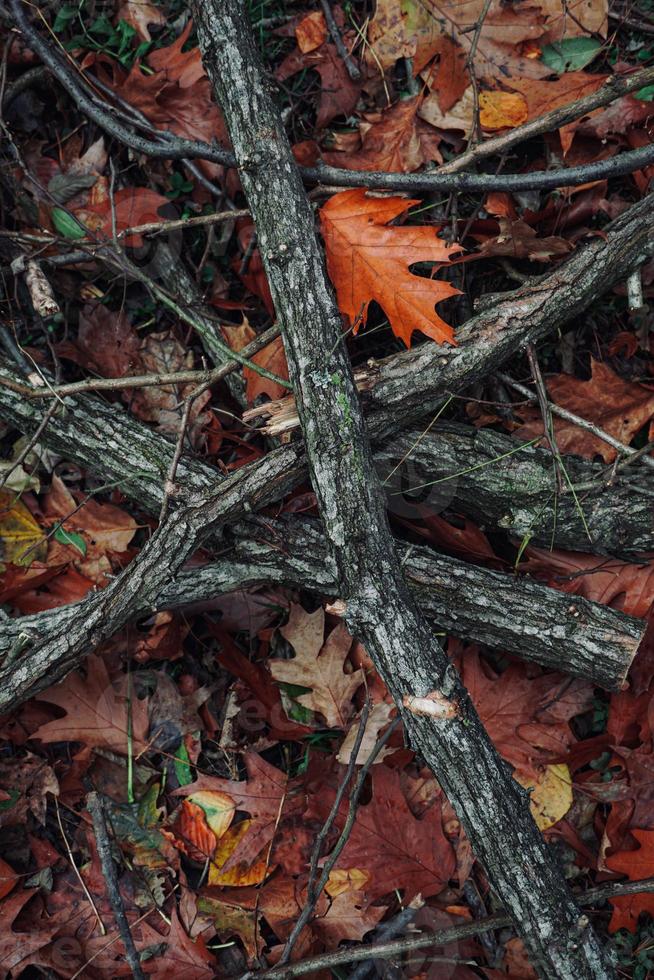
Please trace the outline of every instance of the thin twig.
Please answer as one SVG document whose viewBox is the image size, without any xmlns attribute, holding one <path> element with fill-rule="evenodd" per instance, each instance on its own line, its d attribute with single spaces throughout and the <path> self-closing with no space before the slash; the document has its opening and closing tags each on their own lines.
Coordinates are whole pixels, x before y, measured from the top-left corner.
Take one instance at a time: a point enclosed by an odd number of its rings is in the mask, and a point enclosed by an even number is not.
<svg viewBox="0 0 654 980">
<path fill-rule="evenodd" d="M 385 959 L 418 949 L 433 946 L 440 947 L 456 941 L 475 936 L 482 932 L 504 928 L 512 924 L 508 915 L 498 914 L 438 931 L 424 933 L 389 942 L 356 946 L 330 953 L 326 953 L 290 964 L 264 971 L 248 973 L 240 980 L 285 980 L 323 969 L 374 958 Z M 654 891 L 654 876 L 635 882 L 611 883 L 592 889 L 577 897 L 580 905 L 589 906 L 616 897 Z"/>
<path fill-rule="evenodd" d="M 489 11 L 492 0 L 485 0 L 483 8 L 475 25 L 474 32 L 467 58 L 466 65 L 470 79 L 473 92 L 473 126 L 469 142 L 469 148 L 473 150 L 480 139 L 479 100 L 479 88 L 475 71 L 474 62 L 478 45 L 485 20 Z"/>
<path fill-rule="evenodd" d="M 374 748 L 361 769 L 354 785 L 350 791 L 348 813 L 340 836 L 329 856 L 325 861 L 320 879 L 314 884 L 321 848 L 337 816 L 346 789 L 356 765 L 356 761 L 363 737 L 370 707 L 368 699 L 362 711 L 359 727 L 346 773 L 339 787 L 330 812 L 321 830 L 312 854 L 306 900 L 302 912 L 298 918 L 287 941 L 279 961 L 280 965 L 286 964 L 290 958 L 296 941 L 313 913 L 317 900 L 328 882 L 330 874 L 349 838 L 354 823 L 360 794 L 368 772 L 382 748 L 387 742 L 400 721 L 399 715 L 393 720 L 382 737 L 378 739 Z"/>
<path fill-rule="evenodd" d="M 538 360 L 534 344 L 528 344 L 527 349 L 527 355 L 531 369 L 546 437 L 553 460 L 556 485 L 556 493 L 561 494 L 564 489 L 564 482 L 561 467 L 560 453 L 556 439 L 548 395 Z"/>
<path fill-rule="evenodd" d="M 300 168 L 303 179 L 308 182 L 328 183 L 346 187 L 383 187 L 394 190 L 411 192 L 443 190 L 448 191 L 465 190 L 479 192 L 494 190 L 512 191 L 527 190 L 545 190 L 582 184 L 588 181 L 620 176 L 654 164 L 654 143 L 594 163 L 555 171 L 542 171 L 519 174 L 484 174 L 455 172 L 439 168 L 424 173 L 408 174 L 351 171 L 324 165 Z M 154 158 L 184 160 L 188 158 L 206 159 L 229 167 L 235 166 L 235 159 L 229 151 L 200 141 L 181 138 L 162 130 L 158 141 L 143 138 L 118 122 L 108 105 L 99 108 L 98 98 L 85 81 L 63 61 L 28 20 L 21 0 L 9 0 L 12 14 L 25 39 L 26 44 L 38 55 L 73 98 L 79 109 L 109 134 L 131 148 Z M 604 105 L 625 92 L 624 84 L 613 87 L 608 97 L 596 105 Z"/>
<path fill-rule="evenodd" d="M 320 0 L 328 29 L 338 53 L 344 63 L 350 79 L 355 82 L 361 80 L 361 73 L 356 63 L 347 49 L 345 45 L 337 23 L 336 22 L 329 0 Z"/>
<path fill-rule="evenodd" d="M 618 451 L 622 455 L 629 458 L 637 454 L 644 465 L 654 469 L 654 458 L 644 455 L 625 444 L 591 422 L 560 406 L 553 402 L 549 401 L 549 409 L 553 414 L 570 422 L 589 432 Z M 538 402 L 537 396 L 523 385 L 515 381 L 508 375 L 497 371 L 497 376 L 502 382 L 515 390 L 530 401 Z"/>
<path fill-rule="evenodd" d="M 163 522 L 167 516 L 169 510 L 171 497 L 175 495 L 177 491 L 175 480 L 178 466 L 183 452 L 184 440 L 187 432 L 190 416 L 197 395 L 194 391 L 185 401 L 178 435 L 174 452 L 164 484 L 164 494 L 159 517 L 159 523 Z"/>
<path fill-rule="evenodd" d="M 75 863 L 70 845 L 62 823 L 57 796 L 54 797 L 56 815 L 59 828 L 69 860 L 74 873 L 78 880 L 96 918 L 101 935 L 105 936 L 107 931 L 92 897 Z"/>
<path fill-rule="evenodd" d="M 125 948 L 125 954 L 135 980 L 145 980 L 145 975 L 141 966 L 140 959 L 130 929 L 119 888 L 108 835 L 104 806 L 100 796 L 97 792 L 93 791 L 87 795 L 87 808 L 92 818 L 98 853 L 100 860 L 109 898 L 118 930 Z"/>
</svg>

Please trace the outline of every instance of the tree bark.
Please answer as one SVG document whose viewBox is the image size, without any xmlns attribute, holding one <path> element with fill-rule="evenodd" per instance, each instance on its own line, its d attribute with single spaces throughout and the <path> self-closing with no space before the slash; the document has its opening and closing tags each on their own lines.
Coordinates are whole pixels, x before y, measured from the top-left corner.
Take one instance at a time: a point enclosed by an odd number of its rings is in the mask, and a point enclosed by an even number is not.
<svg viewBox="0 0 654 980">
<path fill-rule="evenodd" d="M 535 543 L 567 549 L 619 555 L 654 549 L 654 508 L 646 474 L 617 475 L 611 486 L 606 486 L 605 468 L 569 455 L 564 460 L 573 485 L 597 484 L 597 489 L 578 492 L 584 519 L 571 496 L 552 497 L 554 475 L 550 451 L 533 447 L 517 450 L 516 443 L 504 434 L 451 423 L 440 423 L 425 436 L 422 430 L 409 430 L 379 444 L 374 453 L 376 467 L 383 480 L 393 473 L 385 488 L 390 513 L 408 516 L 416 513 L 416 500 L 433 513 L 448 507 L 469 517 L 485 529 L 497 528 L 520 539 L 529 534 Z M 123 492 L 151 513 L 158 514 L 162 500 L 162 488 L 175 448 L 169 440 L 132 417 L 118 402 L 110 403 L 90 394 L 67 396 L 39 439 L 41 444 L 109 482 L 119 481 Z M 28 400 L 0 384 L 0 410 L 4 420 L 28 435 L 35 431 L 43 416 L 43 403 Z M 204 492 L 222 479 L 222 473 L 205 461 L 184 452 L 177 469 L 177 483 L 189 492 Z M 308 474 L 303 459 L 281 447 L 275 454 L 294 468 L 293 477 L 278 485 L 281 493 L 290 490 Z M 411 488 L 439 480 L 443 481 L 414 494 Z M 0 367 L 0 378 L 21 379 Z"/>
<path fill-rule="evenodd" d="M 582 917 L 561 873 L 530 816 L 527 794 L 516 784 L 488 738 L 461 682 L 409 595 L 387 525 L 383 493 L 377 479 L 342 333 L 341 318 L 324 270 L 311 211 L 279 116 L 264 85 L 263 74 L 242 5 L 238 0 L 190 0 L 204 62 L 226 120 L 246 197 L 255 221 L 262 256 L 282 331 L 312 478 L 338 574 L 349 628 L 362 639 L 401 711 L 407 734 L 442 783 L 493 885 L 523 939 L 539 976 L 553 980 L 610 977 L 615 974 L 586 916 Z"/>
<path fill-rule="evenodd" d="M 428 548 L 397 542 L 396 547 L 404 551 L 402 565 L 416 603 L 437 629 L 467 641 L 481 643 L 562 672 L 583 677 L 606 689 L 621 688 L 646 624 L 604 606 L 564 594 L 535 583 L 436 555 Z M 286 585 L 336 599 L 340 596 L 337 574 L 318 521 L 291 517 L 282 521 L 267 520 L 259 527 L 245 521 L 230 530 L 221 550 L 234 546 L 221 561 L 182 572 L 156 596 L 146 595 L 133 610 L 134 616 L 206 602 L 221 594 L 265 584 Z M 35 641 L 66 632 L 70 638 L 76 618 L 73 605 L 0 622 L 0 650 L 10 650 L 21 634 Z M 0 706 L 4 712 L 14 707 L 26 681 L 18 689 L 13 669 L 0 670 Z M 27 684 L 32 695 L 60 679 L 59 661 L 50 662 L 47 674 L 39 674 L 36 664 Z M 28 649 L 22 653 L 22 669 L 29 671 L 32 658 Z M 171 556 L 163 554 L 162 564 Z"/>
</svg>

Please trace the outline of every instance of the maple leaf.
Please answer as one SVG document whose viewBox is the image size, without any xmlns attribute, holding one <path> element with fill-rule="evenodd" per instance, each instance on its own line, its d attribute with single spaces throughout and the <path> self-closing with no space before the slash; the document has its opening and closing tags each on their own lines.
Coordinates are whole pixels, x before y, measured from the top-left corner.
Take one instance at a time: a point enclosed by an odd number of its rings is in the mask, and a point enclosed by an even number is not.
<svg viewBox="0 0 654 980">
<path fill-rule="evenodd" d="M 86 660 L 86 677 L 77 671 L 67 676 L 64 682 L 48 689 L 39 695 L 40 699 L 58 706 L 66 712 L 65 716 L 40 726 L 32 737 L 45 743 L 61 741 L 79 741 L 90 747 L 109 749 L 126 756 L 128 749 L 128 706 L 126 694 L 127 677 L 123 677 L 114 685 L 111 681 L 104 661 L 101 657 L 91 654 Z M 148 750 L 148 715 L 146 703 L 133 696 L 131 700 L 131 722 L 132 744 L 134 753 Z"/>
<path fill-rule="evenodd" d="M 199 791 L 209 790 L 228 795 L 232 798 L 237 809 L 247 812 L 252 818 L 247 834 L 241 839 L 231 856 L 221 869 L 227 872 L 240 862 L 250 866 L 272 839 L 279 819 L 286 793 L 288 777 L 253 751 L 243 755 L 248 777 L 246 781 L 235 781 L 202 775 L 193 783 L 175 791 L 175 795 L 191 796 Z"/>
<path fill-rule="evenodd" d="M 534 763 L 544 763 L 564 755 L 574 739 L 569 720 L 592 705 L 592 685 L 580 679 L 569 679 L 557 674 L 542 674 L 531 678 L 524 663 L 511 664 L 502 674 L 497 674 L 480 656 L 475 647 L 464 649 L 458 656 L 463 681 L 485 727 L 501 755 L 513 766 L 522 769 L 530 769 Z"/>
<path fill-rule="evenodd" d="M 351 80 L 343 60 L 334 44 L 324 43 L 318 48 L 303 52 L 299 47 L 288 55 L 275 71 L 275 78 L 282 82 L 302 70 L 311 69 L 319 73 L 321 81 L 320 97 L 316 120 L 317 129 L 322 129 L 334 118 L 341 115 L 348 116 L 354 109 L 357 103 L 362 83 Z"/>
<path fill-rule="evenodd" d="M 433 810 L 422 820 L 416 819 L 410 810 L 401 788 L 399 773 L 383 765 L 374 767 L 371 772 L 372 798 L 367 805 L 359 807 L 356 820 L 349 838 L 336 864 L 337 869 L 360 869 L 369 875 L 366 885 L 366 905 L 398 889 L 403 890 L 405 903 L 419 893 L 426 898 L 442 891 L 455 869 L 454 851 L 443 833 L 440 811 Z M 308 814 L 324 821 L 329 811 L 336 792 L 330 788 L 312 797 Z M 336 822 L 342 827 L 348 806 L 342 805 Z"/>
<path fill-rule="evenodd" d="M 289 622 L 279 630 L 295 651 L 293 660 L 275 659 L 268 661 L 272 676 L 278 681 L 310 688 L 308 692 L 294 697 L 299 703 L 310 710 L 322 714 L 329 728 L 345 728 L 352 711 L 352 697 L 364 679 L 363 670 L 358 670 L 348 674 L 343 671 L 352 643 L 352 639 L 343 623 L 339 623 L 323 641 L 325 617 L 322 606 L 310 615 L 299 604 L 291 604 Z"/>
<path fill-rule="evenodd" d="M 632 833 L 640 845 L 638 850 L 622 851 L 606 858 L 606 864 L 609 869 L 626 874 L 630 881 L 637 881 L 654 875 L 654 830 L 633 829 Z M 639 915 L 643 912 L 654 916 L 654 894 L 649 892 L 609 899 L 614 909 L 608 930 L 614 932 L 624 927 L 633 933 L 637 928 Z"/>
<path fill-rule="evenodd" d="M 396 172 L 410 172 L 418 169 L 427 162 L 443 163 L 439 149 L 440 137 L 432 127 L 419 118 L 417 114 L 421 101 L 419 96 L 410 99 L 402 100 L 380 113 L 366 113 L 359 125 L 361 136 L 361 148 L 354 152 L 339 152 L 323 153 L 324 160 L 331 165 L 357 170 L 380 170 Z"/>
<path fill-rule="evenodd" d="M 592 379 L 583 381 L 564 373 L 547 379 L 546 384 L 553 402 L 592 422 L 627 445 L 636 434 L 654 415 L 654 390 L 622 379 L 604 363 L 591 359 Z M 605 442 L 586 430 L 568 421 L 553 417 L 557 445 L 561 453 L 574 453 L 591 459 L 600 454 L 607 464 L 616 458 L 618 452 Z M 539 412 L 533 410 L 533 419 L 516 430 L 516 438 L 528 440 L 543 433 L 543 427 Z M 529 417 L 529 409 L 519 408 L 520 415 Z"/>
<path fill-rule="evenodd" d="M 436 314 L 434 305 L 461 292 L 448 283 L 418 276 L 409 271 L 409 266 L 419 262 L 448 263 L 451 255 L 462 250 L 460 245 L 449 246 L 437 237 L 434 229 L 426 226 L 389 227 L 387 223 L 403 214 L 418 201 L 395 197 L 369 198 L 361 188 L 335 194 L 321 209 L 321 226 L 326 248 L 328 272 L 335 286 L 340 310 L 355 324 L 366 324 L 369 304 L 373 299 L 382 307 L 395 334 L 410 348 L 413 330 L 420 330 L 436 342 L 455 344 L 453 329 Z"/>
<path fill-rule="evenodd" d="M 527 560 L 522 566 L 524 570 L 545 579 L 551 587 L 620 609 L 630 615 L 644 618 L 648 613 L 654 600 L 654 562 L 630 563 L 602 556 L 576 552 L 568 552 L 555 549 L 551 551 L 531 546 L 525 552 Z"/>
</svg>

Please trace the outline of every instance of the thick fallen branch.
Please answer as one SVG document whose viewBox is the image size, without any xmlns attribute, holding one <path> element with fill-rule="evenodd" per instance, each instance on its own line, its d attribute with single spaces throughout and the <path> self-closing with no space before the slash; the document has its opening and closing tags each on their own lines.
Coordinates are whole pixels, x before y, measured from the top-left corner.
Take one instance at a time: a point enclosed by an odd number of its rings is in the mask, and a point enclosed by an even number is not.
<svg viewBox="0 0 654 980">
<path fill-rule="evenodd" d="M 587 918 L 581 916 L 562 874 L 530 816 L 527 795 L 518 787 L 491 743 L 457 675 L 410 598 L 386 520 L 384 496 L 377 479 L 342 332 L 341 318 L 328 282 L 315 233 L 313 216 L 279 116 L 267 91 L 243 5 L 237 0 L 190 0 L 204 62 L 223 112 L 239 167 L 240 178 L 256 225 L 259 244 L 282 332 L 305 441 L 308 461 L 345 603 L 345 617 L 353 633 L 361 638 L 400 709 L 408 736 L 443 785 L 492 884 L 509 913 L 540 976 L 554 980 L 613 977 L 614 972 Z"/>
<path fill-rule="evenodd" d="M 497 295 L 492 303 L 484 296 L 484 309 L 456 331 L 457 347 L 438 346 L 430 342 L 357 369 L 356 376 L 366 410 L 372 439 L 380 440 L 416 419 L 435 411 L 447 395 L 484 378 L 518 350 L 575 320 L 591 303 L 614 285 L 627 279 L 632 271 L 654 255 L 654 193 L 635 204 L 607 226 L 600 236 L 577 248 L 571 256 L 537 282 L 528 282 L 514 291 Z M 287 397 L 286 430 L 298 426 L 291 395 Z"/>
<path fill-rule="evenodd" d="M 405 516 L 415 514 L 415 496 L 431 513 L 447 506 L 468 516 L 485 527 L 502 529 L 520 538 L 530 534 L 535 542 L 567 549 L 619 554 L 654 549 L 654 510 L 645 475 L 621 475 L 608 487 L 605 481 L 605 468 L 574 457 L 564 459 L 573 484 L 584 488 L 596 484 L 596 489 L 578 491 L 583 517 L 571 496 L 552 497 L 553 479 L 551 453 L 534 447 L 516 451 L 516 443 L 500 433 L 451 424 L 438 424 L 425 437 L 419 428 L 381 442 L 374 455 L 382 480 L 394 471 L 386 487 L 390 512 Z M 65 398 L 39 438 L 41 444 L 111 483 L 118 483 L 125 494 L 155 515 L 160 511 L 163 485 L 174 450 L 172 443 L 134 418 L 121 405 L 81 393 Z M 3 386 L 3 379 L 20 385 L 19 377 L 0 368 L 0 412 L 4 420 L 30 436 L 38 429 L 43 416 L 42 406 Z M 223 477 L 216 468 L 185 453 L 180 460 L 176 481 L 188 492 L 204 492 Z M 411 488 L 432 481 L 442 481 L 414 495 Z M 289 458 L 290 466 L 299 464 L 295 451 Z M 297 470 L 298 479 L 306 478 L 306 469 Z"/>
<path fill-rule="evenodd" d="M 645 623 L 604 606 L 552 590 L 540 584 L 436 555 L 428 548 L 397 542 L 405 575 L 417 605 L 440 631 L 502 650 L 562 672 L 581 676 L 606 689 L 620 689 L 643 633 Z M 183 571 L 153 599 L 145 600 L 133 609 L 134 616 L 206 602 L 221 594 L 265 584 L 286 585 L 337 599 L 340 595 L 336 571 L 318 522 L 291 518 L 281 522 L 244 523 L 233 528 L 223 548 L 231 541 L 234 547 L 219 562 Z M 74 614 L 72 605 L 20 618 L 0 620 L 0 650 L 11 650 L 21 635 L 33 643 L 68 629 Z M 51 663 L 47 675 L 31 678 L 30 690 L 43 689 L 56 680 L 56 664 Z M 3 711 L 11 708 L 6 699 L 16 683 L 0 671 L 0 685 L 5 690 Z M 21 654 L 21 669 L 29 670 L 31 658 L 29 648 Z"/>
<path fill-rule="evenodd" d="M 381 187 L 409 193 L 441 191 L 459 191 L 486 192 L 492 190 L 514 191 L 534 189 L 546 190 L 579 185 L 594 180 L 611 178 L 630 173 L 654 163 L 654 145 L 648 145 L 591 164 L 552 171 L 531 172 L 522 174 L 447 173 L 437 170 L 414 174 L 351 171 L 323 165 L 300 169 L 305 182 L 347 187 Z M 161 131 L 154 140 L 139 135 L 117 120 L 110 105 L 103 103 L 77 66 L 71 67 L 52 46 L 47 43 L 25 15 L 21 0 L 9 0 L 14 21 L 23 35 L 26 45 L 40 58 L 71 96 L 78 108 L 107 133 L 138 152 L 158 159 L 204 159 L 230 167 L 236 166 L 234 155 L 225 149 L 196 140 L 182 139 L 167 131 Z"/>
</svg>

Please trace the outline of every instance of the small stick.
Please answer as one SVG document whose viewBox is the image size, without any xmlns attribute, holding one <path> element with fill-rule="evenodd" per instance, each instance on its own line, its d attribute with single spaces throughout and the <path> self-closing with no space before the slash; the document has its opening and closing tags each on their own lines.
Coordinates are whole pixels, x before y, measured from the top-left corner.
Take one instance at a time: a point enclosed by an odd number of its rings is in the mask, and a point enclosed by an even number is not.
<svg viewBox="0 0 654 980">
<path fill-rule="evenodd" d="M 132 972 L 133 977 L 137 980 L 145 980 L 145 975 L 141 966 L 139 955 L 133 940 L 120 893 L 108 835 L 104 806 L 100 796 L 97 792 L 93 791 L 87 795 L 87 808 L 92 818 L 98 852 L 107 888 L 108 895 L 120 935 L 125 947 L 126 957 Z"/>
<path fill-rule="evenodd" d="M 176 494 L 175 480 L 178 466 L 183 450 L 183 446 L 189 422 L 192 407 L 197 397 L 197 393 L 193 392 L 185 401 L 177 440 L 174 454 L 170 464 L 169 470 L 164 483 L 164 494 L 159 517 L 159 524 L 163 523 L 169 511 L 171 497 Z"/>
<path fill-rule="evenodd" d="M 646 455 L 640 455 L 640 451 L 636 450 L 625 444 L 591 422 L 550 401 L 549 406 L 550 412 L 570 422 L 591 433 L 615 449 L 622 455 L 631 457 L 637 454 L 643 463 L 650 468 L 654 468 L 654 458 Z M 523 385 L 515 381 L 508 375 L 497 371 L 497 377 L 507 385 L 532 402 L 538 402 L 537 396 Z"/>
<path fill-rule="evenodd" d="M 401 720 L 399 715 L 394 719 L 376 744 L 369 757 L 361 768 L 357 779 L 349 795 L 349 804 L 347 816 L 340 837 L 326 861 L 317 884 L 311 884 L 315 878 L 321 847 L 338 813 L 341 801 L 355 765 L 364 732 L 369 710 L 369 704 L 367 700 L 361 715 L 359 728 L 346 774 L 339 788 L 330 813 L 318 837 L 312 854 L 308 887 L 306 901 L 301 914 L 295 924 L 278 962 L 281 967 L 288 962 L 295 944 L 302 930 L 311 917 L 318 899 L 328 881 L 333 868 L 348 840 L 353 826 L 358 806 L 358 800 L 368 772 L 382 748 L 387 742 Z"/>
<path fill-rule="evenodd" d="M 564 482 L 561 470 L 560 452 L 557 444 L 548 395 L 538 360 L 534 345 L 530 343 L 527 347 L 527 355 L 531 369 L 546 437 L 552 457 L 557 488 L 557 493 L 561 494 L 564 489 Z"/>
<path fill-rule="evenodd" d="M 339 55 L 344 63 L 350 79 L 355 82 L 361 80 L 361 73 L 356 63 L 344 44 L 340 30 L 336 22 L 331 6 L 330 0 L 320 0 L 328 29 Z"/>
<path fill-rule="evenodd" d="M 52 418 L 56 411 L 58 406 L 58 402 L 53 400 L 36 430 L 12 465 L 9 470 L 0 477 L 0 489 L 5 486 L 12 474 L 20 467 L 36 444 Z"/>
</svg>

